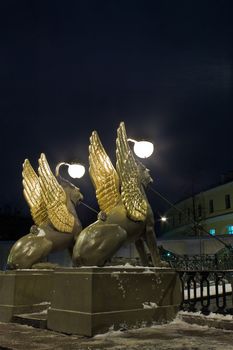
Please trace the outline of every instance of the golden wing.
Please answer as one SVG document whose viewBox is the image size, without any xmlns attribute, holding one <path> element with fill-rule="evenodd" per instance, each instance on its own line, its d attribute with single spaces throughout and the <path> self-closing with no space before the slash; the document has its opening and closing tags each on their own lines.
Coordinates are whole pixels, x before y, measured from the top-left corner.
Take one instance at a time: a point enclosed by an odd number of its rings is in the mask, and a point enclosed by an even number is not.
<svg viewBox="0 0 233 350">
<path fill-rule="evenodd" d="M 22 173 L 23 179 L 23 190 L 24 196 L 30 208 L 31 214 L 34 221 L 37 226 L 39 226 L 45 222 L 48 218 L 46 206 L 42 196 L 41 188 L 39 180 L 39 178 L 30 163 L 28 159 L 26 159 L 23 164 L 23 169 Z"/>
<path fill-rule="evenodd" d="M 73 215 L 68 211 L 66 204 L 66 194 L 64 190 L 58 182 L 52 172 L 46 159 L 45 154 L 42 153 L 39 160 L 39 166 L 38 170 L 39 174 L 39 181 L 41 186 L 43 199 L 46 205 L 48 216 L 50 220 L 54 226 L 58 231 L 71 233 L 73 229 L 75 220 Z"/>
<path fill-rule="evenodd" d="M 89 155 L 89 165 L 90 163 L 89 172 L 95 188 L 96 190 L 96 195 L 100 209 L 108 214 L 111 209 L 116 206 L 116 205 L 120 199 L 119 186 L 119 178 L 115 169 L 102 144 L 96 131 L 93 132 L 90 138 Z"/>
<path fill-rule="evenodd" d="M 128 143 L 127 138 L 124 122 L 121 122 L 119 127 L 117 131 L 117 135 L 116 146 L 117 144 L 116 153 L 117 162 L 116 169 L 121 181 L 121 195 L 122 201 L 127 211 L 127 215 L 133 220 L 138 221 L 144 221 L 146 218 L 148 205 L 140 189 L 139 176 L 138 171 L 138 167 Z"/>
</svg>

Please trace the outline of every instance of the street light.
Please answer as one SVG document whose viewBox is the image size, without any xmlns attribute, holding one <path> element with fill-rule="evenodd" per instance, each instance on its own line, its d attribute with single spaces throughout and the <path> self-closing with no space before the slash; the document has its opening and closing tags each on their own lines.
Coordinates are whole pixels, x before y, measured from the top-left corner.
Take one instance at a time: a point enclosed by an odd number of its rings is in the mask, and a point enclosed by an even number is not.
<svg viewBox="0 0 233 350">
<path fill-rule="evenodd" d="M 85 172 L 85 168 L 82 164 L 73 162 L 71 163 L 61 162 L 57 164 L 56 169 L 56 176 L 60 176 L 59 169 L 60 171 L 60 167 L 64 165 L 68 167 L 68 173 L 70 177 L 75 178 L 82 178 L 84 176 Z"/>
<path fill-rule="evenodd" d="M 147 158 L 151 156 L 154 150 L 154 144 L 148 141 L 137 141 L 133 139 L 128 138 L 128 142 L 129 141 L 134 143 L 134 147 L 133 148 L 136 155 L 140 158 Z"/>
<path fill-rule="evenodd" d="M 78 163 L 71 163 L 73 164 L 69 164 L 68 168 L 68 172 L 71 177 L 74 178 L 82 178 L 84 176 L 85 172 L 85 168 L 82 164 Z"/>
<path fill-rule="evenodd" d="M 162 223 L 163 222 L 167 222 L 167 217 L 163 216 L 161 218 Z"/>
</svg>

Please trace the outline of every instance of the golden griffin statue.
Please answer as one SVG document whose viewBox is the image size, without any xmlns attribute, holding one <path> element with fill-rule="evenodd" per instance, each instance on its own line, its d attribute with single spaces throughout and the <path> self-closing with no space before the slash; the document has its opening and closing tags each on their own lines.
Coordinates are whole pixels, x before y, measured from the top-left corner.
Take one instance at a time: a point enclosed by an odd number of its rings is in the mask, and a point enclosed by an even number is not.
<svg viewBox="0 0 233 350">
<path fill-rule="evenodd" d="M 8 268 L 30 268 L 34 264 L 39 262 L 50 253 L 56 251 L 68 248 L 72 251 L 75 239 L 82 229 L 82 227 L 76 213 L 75 206 L 83 197 L 79 189 L 69 182 L 61 178 L 57 178 L 53 175 L 46 158 L 42 153 L 39 160 L 38 176 L 27 158 L 23 165 L 23 192 L 26 200 L 30 208 L 31 214 L 35 224 L 31 229 L 31 232 L 18 240 L 11 249 L 7 262 Z"/>
<path fill-rule="evenodd" d="M 156 242 L 153 213 L 146 196 L 144 189 L 152 181 L 148 169 L 140 163 L 136 161 L 129 146 L 124 123 L 122 122 L 117 130 L 116 151 L 116 169 L 115 169 L 102 144 L 96 131 L 91 134 L 89 152 L 89 161 L 90 165 L 89 172 L 96 191 L 96 195 L 100 209 L 97 221 L 83 229 L 76 213 L 75 207 L 83 197 L 79 189 L 69 182 L 59 176 L 55 177 L 51 170 L 44 154 L 41 154 L 39 161 L 38 176 L 27 159 L 23 165 L 23 190 L 25 198 L 30 208 L 32 217 L 35 223 L 31 228 L 31 232 L 18 240 L 11 249 L 7 264 L 9 269 L 29 268 L 38 263 L 50 253 L 68 248 L 72 255 L 74 266 L 103 266 L 117 251 L 123 245 L 134 241 L 142 263 L 147 266 L 149 262 L 144 243 L 146 243 L 154 266 L 160 266 L 161 262 Z"/>
<path fill-rule="evenodd" d="M 159 266 L 161 263 L 156 241 L 154 226 L 154 218 L 153 213 L 146 196 L 144 189 L 152 180 L 148 170 L 140 163 L 136 161 L 130 148 L 128 142 L 124 123 L 122 122 L 117 130 L 116 151 L 116 169 L 115 169 L 102 144 L 96 131 L 93 132 L 90 139 L 89 154 L 89 161 L 90 165 L 89 172 L 94 185 L 99 206 L 101 210 L 98 216 L 98 220 L 80 232 L 76 240 L 73 251 L 73 261 L 76 266 L 80 266 L 84 265 L 89 266 L 93 265 L 102 266 L 111 258 L 122 245 L 134 241 L 143 265 L 148 265 L 148 259 L 144 244 L 146 242 L 154 266 Z"/>
</svg>

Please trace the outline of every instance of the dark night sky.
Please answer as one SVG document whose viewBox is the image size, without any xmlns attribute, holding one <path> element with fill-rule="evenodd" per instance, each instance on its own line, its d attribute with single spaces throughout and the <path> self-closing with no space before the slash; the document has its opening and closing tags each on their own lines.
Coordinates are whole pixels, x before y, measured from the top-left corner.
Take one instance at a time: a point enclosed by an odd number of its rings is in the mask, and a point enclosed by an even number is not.
<svg viewBox="0 0 233 350">
<path fill-rule="evenodd" d="M 233 169 L 233 16 L 233 1 L 218 1 L 184 1 L 135 1 L 8 1 L 1 2 L 0 18 L 1 50 L 0 54 L 1 176 L 0 205 L 9 204 L 24 210 L 28 207 L 22 196 L 21 175 L 21 166 L 25 158 L 29 158 L 36 169 L 40 152 L 45 152 L 52 168 L 59 161 L 77 159 L 87 164 L 89 135 L 93 129 L 97 130 L 107 151 L 114 161 L 116 130 L 121 120 L 125 121 L 129 137 L 138 139 L 143 138 L 154 142 L 156 150 L 152 158 L 145 162 L 155 180 L 154 187 L 174 202 L 190 192 L 192 180 L 197 190 L 219 180 L 221 174 Z M 95 203 L 94 194 L 87 189 L 92 186 L 87 175 L 82 181 L 76 181 L 86 194 L 86 203 Z"/>
</svg>

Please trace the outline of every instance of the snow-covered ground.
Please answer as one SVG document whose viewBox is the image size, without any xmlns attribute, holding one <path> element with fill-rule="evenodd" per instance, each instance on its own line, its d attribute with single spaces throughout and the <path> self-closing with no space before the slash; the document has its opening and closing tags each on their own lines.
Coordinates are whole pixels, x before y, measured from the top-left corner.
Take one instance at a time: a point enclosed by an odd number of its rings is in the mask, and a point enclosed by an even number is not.
<svg viewBox="0 0 233 350">
<path fill-rule="evenodd" d="M 211 312 L 209 315 L 203 315 L 200 311 L 196 312 L 180 311 L 178 315 L 178 316 L 181 320 L 183 315 L 187 315 L 195 317 L 197 316 L 202 318 L 203 320 L 214 319 L 212 320 L 232 321 L 233 324 L 233 315 L 227 314 L 228 315 L 224 315 L 216 313 Z"/>
<path fill-rule="evenodd" d="M 46 330 L 36 329 L 31 327 L 13 324 L 0 324 L 0 349 L 29 350 L 47 349 L 72 350 L 166 350 L 233 350 L 233 331 L 227 331 L 206 326 L 192 325 L 181 320 L 182 313 L 179 313 L 176 319 L 172 323 L 161 325 L 154 325 L 151 327 L 146 327 L 122 331 L 115 331 L 111 330 L 107 333 L 90 338 L 82 337 L 74 335 L 67 335 Z M 211 315 L 220 319 L 223 319 L 227 316 L 217 315 Z"/>
</svg>

